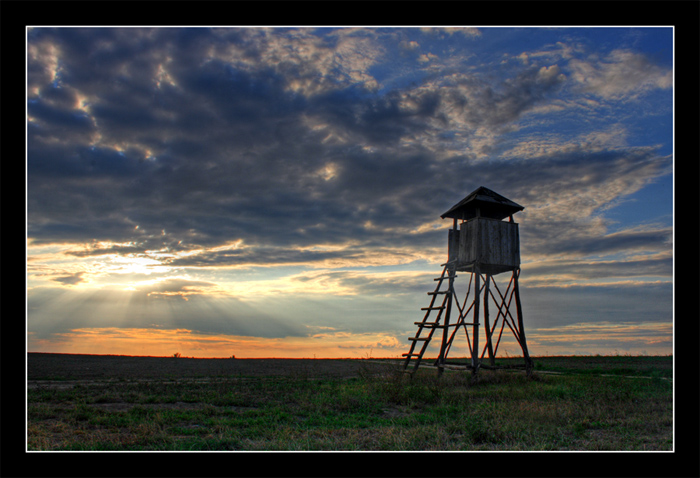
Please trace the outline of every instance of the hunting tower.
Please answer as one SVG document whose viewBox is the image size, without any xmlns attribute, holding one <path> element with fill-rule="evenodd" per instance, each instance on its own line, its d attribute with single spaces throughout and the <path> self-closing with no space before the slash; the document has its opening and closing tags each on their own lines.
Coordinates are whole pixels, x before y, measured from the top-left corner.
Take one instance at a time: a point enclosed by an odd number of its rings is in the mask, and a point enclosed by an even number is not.
<svg viewBox="0 0 700 478">
<path fill-rule="evenodd" d="M 480 187 L 440 216 L 453 219 L 453 226 L 448 235 L 448 261 L 444 264 L 441 276 L 435 279 L 437 286 L 434 291 L 428 293 L 431 298 L 422 321 L 414 323 L 419 327 L 415 337 L 410 337 L 411 345 L 408 353 L 404 354 L 404 369 L 412 373 L 417 370 L 432 338 L 436 331 L 442 330 L 439 354 L 434 363 L 441 375 L 445 367 L 468 369 L 475 375 L 480 368 L 488 369 L 503 368 L 524 368 L 529 375 L 532 370 L 532 361 L 529 356 L 523 324 L 523 317 L 518 284 L 520 269 L 519 236 L 518 224 L 513 221 L 513 214 L 523 210 L 522 206 L 484 187 Z M 513 334 L 523 353 L 524 364 L 496 365 L 496 354 L 506 325 Z M 467 362 L 449 362 L 447 358 L 456 336 L 461 336 L 462 330 L 465 334 L 469 358 Z M 466 272 L 469 278 L 465 297 L 461 303 L 455 292 L 456 272 Z M 496 282 L 494 276 L 508 272 L 509 282 L 503 294 Z M 485 344 L 480 350 L 480 325 L 484 328 Z M 496 312 L 495 320 L 491 321 L 490 311 Z M 458 314 L 457 319 L 451 323 L 451 315 Z M 436 305 L 439 296 L 443 296 L 440 305 Z M 492 301 L 496 309 L 488 307 Z M 488 364 L 483 360 L 488 353 Z M 413 369 L 407 370 L 412 363 Z"/>
</svg>

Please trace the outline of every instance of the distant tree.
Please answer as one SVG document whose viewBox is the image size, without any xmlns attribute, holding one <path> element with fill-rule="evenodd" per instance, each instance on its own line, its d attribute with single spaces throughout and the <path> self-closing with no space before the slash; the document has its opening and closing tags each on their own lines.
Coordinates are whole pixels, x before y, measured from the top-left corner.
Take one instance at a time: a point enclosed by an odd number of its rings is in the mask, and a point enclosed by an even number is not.
<svg viewBox="0 0 700 478">
<path fill-rule="evenodd" d="M 182 355 L 178 352 L 177 352 L 173 354 L 173 357 L 176 358 L 180 358 L 181 356 Z"/>
</svg>

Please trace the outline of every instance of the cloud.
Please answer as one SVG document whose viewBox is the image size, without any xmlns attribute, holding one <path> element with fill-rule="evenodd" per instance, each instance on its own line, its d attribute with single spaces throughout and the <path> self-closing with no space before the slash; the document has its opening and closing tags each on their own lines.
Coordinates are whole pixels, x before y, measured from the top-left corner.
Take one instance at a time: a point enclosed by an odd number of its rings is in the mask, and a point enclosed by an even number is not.
<svg viewBox="0 0 700 478">
<path fill-rule="evenodd" d="M 83 272 L 77 272 L 77 273 L 64 276 L 57 277 L 51 280 L 67 285 L 73 285 L 82 282 L 83 280 L 81 276 L 85 273 Z"/>
<path fill-rule="evenodd" d="M 188 302 L 190 296 L 200 296 L 205 295 L 210 296 L 219 294 L 215 283 L 204 281 L 195 281 L 186 279 L 170 278 L 171 279 L 159 280 L 150 282 L 145 285 L 139 285 L 136 290 L 145 294 L 149 297 L 161 297 L 165 298 L 172 297 L 178 297 Z"/>
<path fill-rule="evenodd" d="M 372 32 L 362 29 L 253 29 L 218 29 L 213 31 L 216 39 L 210 49 L 209 59 L 221 60 L 239 70 L 257 74 L 261 70 L 266 70 L 281 81 L 284 90 L 309 97 L 344 88 L 350 85 L 360 85 L 369 90 L 376 89 L 377 81 L 368 71 L 385 52 L 373 39 Z"/>
<path fill-rule="evenodd" d="M 672 282 L 637 281 L 618 283 L 601 283 L 589 286 L 581 285 L 538 287 L 530 287 L 523 286 L 522 295 L 523 310 L 528 311 L 525 315 L 526 327 L 538 328 L 543 327 L 557 327 L 569 324 L 591 324 L 610 321 L 629 321 L 637 323 L 672 323 L 673 317 Z M 524 270 L 523 278 L 527 277 Z"/>
<path fill-rule="evenodd" d="M 574 261 L 549 261 L 541 263 L 528 264 L 525 268 L 528 276 L 541 276 L 548 277 L 552 280 L 582 278 L 586 279 L 648 277 L 662 277 L 670 279 L 673 274 L 673 258 L 670 252 L 649 257 L 645 256 L 624 260 L 593 261 L 587 262 L 582 260 Z"/>
<path fill-rule="evenodd" d="M 348 271 L 325 271 L 321 272 L 313 272 L 301 273 L 292 277 L 291 280 L 308 284 L 310 289 L 317 288 L 317 291 L 332 290 L 334 294 L 345 294 L 355 296 L 365 295 L 375 297 L 398 297 L 410 294 L 426 293 L 431 284 L 434 273 L 427 273 L 420 271 L 378 272 Z"/>
<path fill-rule="evenodd" d="M 673 75 L 671 71 L 654 64 L 644 55 L 627 50 L 616 49 L 601 59 L 594 57 L 583 60 L 573 59 L 568 63 L 572 73 L 572 77 L 584 91 L 606 99 L 630 100 L 655 89 L 671 89 L 673 82 Z"/>
<path fill-rule="evenodd" d="M 576 350 L 576 354 L 598 354 L 602 350 L 621 352 L 648 353 L 652 354 L 661 353 L 672 348 L 672 323 L 622 323 L 611 321 L 592 324 L 583 323 L 553 328 L 540 328 L 533 332 L 528 334 L 528 345 L 537 349 L 544 353 L 557 354 L 566 351 Z"/>
</svg>

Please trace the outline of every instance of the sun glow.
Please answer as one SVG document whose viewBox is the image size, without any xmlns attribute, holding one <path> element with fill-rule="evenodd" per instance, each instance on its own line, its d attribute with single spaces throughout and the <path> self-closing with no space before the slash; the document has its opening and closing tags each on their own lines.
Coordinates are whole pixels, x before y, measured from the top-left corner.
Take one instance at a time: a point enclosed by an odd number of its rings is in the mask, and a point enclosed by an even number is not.
<svg viewBox="0 0 700 478">
<path fill-rule="evenodd" d="M 51 341 L 29 338 L 32 352 L 96 354 L 106 353 L 120 355 L 172 356 L 176 352 L 185 357 L 210 358 L 235 356 L 239 358 L 269 358 L 274 357 L 297 358 L 342 358 L 399 357 L 406 347 L 394 336 L 378 333 L 353 334 L 332 332 L 301 337 L 267 338 L 231 335 L 207 335 L 187 329 L 132 328 L 111 327 L 107 328 L 93 328 L 87 327 L 56 335 Z"/>
<path fill-rule="evenodd" d="M 149 275 L 153 273 L 164 273 L 170 271 L 170 267 L 162 265 L 160 261 L 146 256 L 112 256 L 107 263 L 106 267 L 111 273 L 120 274 L 142 274 Z"/>
</svg>

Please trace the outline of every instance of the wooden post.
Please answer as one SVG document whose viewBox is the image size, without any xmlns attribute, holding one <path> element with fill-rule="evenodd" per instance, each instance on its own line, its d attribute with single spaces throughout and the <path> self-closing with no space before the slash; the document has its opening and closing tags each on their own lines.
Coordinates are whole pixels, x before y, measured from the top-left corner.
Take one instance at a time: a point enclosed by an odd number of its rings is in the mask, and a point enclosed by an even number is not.
<svg viewBox="0 0 700 478">
<path fill-rule="evenodd" d="M 523 355 L 528 376 L 531 375 L 532 369 L 532 361 L 529 355 L 526 340 L 523 319 L 522 307 L 521 304 L 519 290 L 518 279 L 520 268 L 513 271 L 514 287 L 513 291 L 516 301 L 516 310 L 517 314 L 519 338 L 523 353 Z"/>
<path fill-rule="evenodd" d="M 488 354 L 491 366 L 495 366 L 495 358 L 492 343 L 492 337 L 490 324 L 489 317 L 489 310 L 488 306 L 489 300 L 489 285 L 491 278 L 490 274 L 486 274 L 485 277 L 484 309 L 484 318 L 486 338 L 487 344 Z"/>
<path fill-rule="evenodd" d="M 473 373 L 477 373 L 479 362 L 479 356 L 478 358 L 479 350 L 478 344 L 479 332 L 479 316 L 480 294 L 480 274 L 478 266 L 476 264 L 474 271 L 475 276 L 474 303 L 473 335 L 472 340 L 471 362 L 473 369 Z"/>
<path fill-rule="evenodd" d="M 444 367 L 447 350 L 447 340 L 449 332 L 449 327 L 453 296 L 453 286 L 456 269 L 448 264 L 448 285 L 446 301 L 447 301 L 443 325 L 443 334 L 441 346 L 437 362 L 438 372 L 438 377 L 441 376 L 444 371 Z"/>
</svg>

